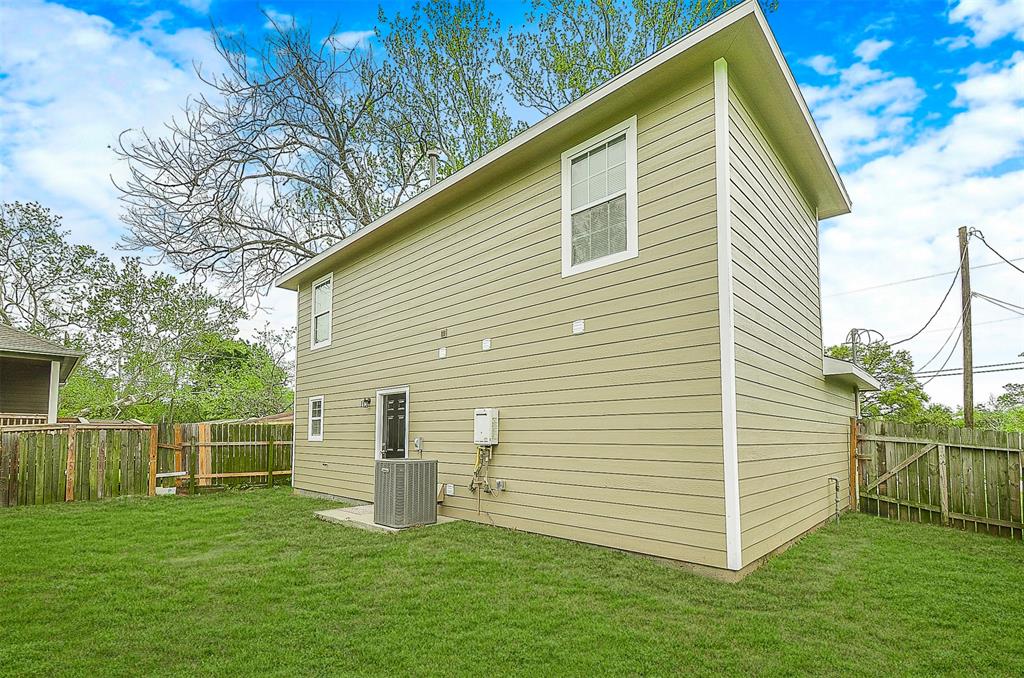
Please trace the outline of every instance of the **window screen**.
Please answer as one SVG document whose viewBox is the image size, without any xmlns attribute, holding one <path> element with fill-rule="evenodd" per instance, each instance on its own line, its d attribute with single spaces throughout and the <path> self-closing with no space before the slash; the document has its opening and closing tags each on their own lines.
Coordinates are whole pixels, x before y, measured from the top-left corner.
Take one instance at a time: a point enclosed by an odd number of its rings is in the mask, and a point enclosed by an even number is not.
<svg viewBox="0 0 1024 678">
<path fill-rule="evenodd" d="M 330 343 L 331 333 L 332 280 L 328 279 L 313 285 L 312 319 L 312 344 L 316 346 Z"/>
<path fill-rule="evenodd" d="M 626 135 L 623 134 L 571 159 L 571 194 L 570 203 L 572 252 L 571 261 L 573 266 L 625 251 L 627 247 L 626 189 Z"/>
<path fill-rule="evenodd" d="M 323 436 L 323 397 L 310 398 L 309 405 L 309 434 L 308 436 L 310 440 L 321 440 Z"/>
</svg>

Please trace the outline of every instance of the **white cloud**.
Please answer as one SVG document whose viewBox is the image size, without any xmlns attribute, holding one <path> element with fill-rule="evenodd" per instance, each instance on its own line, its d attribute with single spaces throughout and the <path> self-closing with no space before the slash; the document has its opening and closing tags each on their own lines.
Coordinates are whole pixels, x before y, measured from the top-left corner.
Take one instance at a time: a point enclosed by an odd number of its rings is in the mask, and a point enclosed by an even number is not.
<svg viewBox="0 0 1024 678">
<path fill-rule="evenodd" d="M 837 73 L 836 63 L 834 57 L 825 55 L 816 55 L 801 61 L 820 75 L 831 75 Z"/>
<path fill-rule="evenodd" d="M 949 43 L 950 50 L 965 47 L 968 40 L 976 47 L 983 48 L 1004 37 L 1011 35 L 1018 41 L 1024 41 L 1024 0 L 961 0 L 949 11 L 949 21 L 953 24 L 963 24 L 974 33 L 969 39 L 964 36 Z"/>
<path fill-rule="evenodd" d="M 192 59 L 216 63 L 206 30 L 189 28 L 167 33 L 161 29 L 162 15 L 154 15 L 129 32 L 121 31 L 104 18 L 46 2 L 26 0 L 0 4 L 0 86 L 0 128 L 5 132 L 0 154 L 0 199 L 38 200 L 63 215 L 76 241 L 92 243 L 109 252 L 121 233 L 119 200 L 110 178 L 122 173 L 110 148 L 122 130 L 144 126 L 155 130 L 182 107 L 188 95 L 200 91 L 200 84 L 193 72 Z"/>
<path fill-rule="evenodd" d="M 211 0 L 178 0 L 178 4 L 201 14 L 208 14 L 211 3 Z"/>
<path fill-rule="evenodd" d="M 332 45 L 337 50 L 364 49 L 376 33 L 372 30 L 364 30 L 362 31 L 342 31 L 327 37 L 324 42 Z"/>
<path fill-rule="evenodd" d="M 282 28 L 286 28 L 290 26 L 295 22 L 294 17 L 290 14 L 284 13 L 271 8 L 266 8 L 264 12 L 267 18 L 263 28 L 270 29 L 277 27 Z"/>
<path fill-rule="evenodd" d="M 837 72 L 837 83 L 817 87 L 803 86 L 804 96 L 812 108 L 835 161 L 840 165 L 857 161 L 897 147 L 909 131 L 913 112 L 924 97 L 924 93 L 911 77 L 897 77 L 890 73 L 870 67 L 861 60 Z"/>
<path fill-rule="evenodd" d="M 865 63 L 870 63 L 874 61 L 884 52 L 894 45 L 893 41 L 886 40 L 877 40 L 869 38 L 861 42 L 854 50 L 854 54 L 858 57 Z"/>
<path fill-rule="evenodd" d="M 890 147 L 890 152 L 844 174 L 854 205 L 854 213 L 825 223 L 821 239 L 826 343 L 838 343 L 851 327 L 870 327 L 882 331 L 891 341 L 909 336 L 925 322 L 951 282 L 952 275 L 855 294 L 830 297 L 833 293 L 956 268 L 958 261 L 956 230 L 962 224 L 980 229 L 990 243 L 1009 257 L 1024 256 L 1024 170 L 1019 161 L 1024 154 L 1024 52 L 1000 62 L 974 65 L 964 70 L 955 84 L 957 112 L 946 123 L 908 139 L 903 130 L 878 130 L 877 138 L 862 137 L 862 144 Z M 1024 348 L 1024 319 L 980 302 L 974 303 L 975 365 L 1013 361 Z M 867 98 L 890 105 L 903 77 L 886 73 L 851 88 L 843 72 L 833 88 L 842 92 L 842 98 L 820 97 L 817 105 L 833 111 L 852 101 L 853 109 L 839 114 L 856 121 Z M 977 269 L 972 276 L 974 289 L 1024 306 L 1024 276 L 1005 265 Z M 956 323 L 960 308 L 957 289 L 927 333 L 907 344 L 919 366 L 935 353 Z M 935 379 L 927 388 L 936 400 L 952 405 L 960 401 L 961 383 L 957 377 Z M 1021 381 L 1012 372 L 976 375 L 976 397 L 981 402 L 1009 381 Z M 849 149 L 850 135 L 826 124 L 822 130 L 830 146 Z M 971 245 L 972 264 L 982 264 L 997 260 L 978 240 Z M 960 354 L 957 348 L 949 365 L 957 366 Z M 907 100 L 901 105 L 908 115 L 914 111 Z M 941 365 L 950 346 L 932 365 Z"/>
</svg>

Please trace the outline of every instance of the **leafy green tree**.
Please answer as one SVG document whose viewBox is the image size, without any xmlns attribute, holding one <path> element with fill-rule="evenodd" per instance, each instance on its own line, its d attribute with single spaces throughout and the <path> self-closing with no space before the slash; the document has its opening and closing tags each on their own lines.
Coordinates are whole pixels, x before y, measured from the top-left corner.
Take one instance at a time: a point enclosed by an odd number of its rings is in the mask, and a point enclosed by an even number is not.
<svg viewBox="0 0 1024 678">
<path fill-rule="evenodd" d="M 391 73 L 396 85 L 391 104 L 399 118 L 407 121 L 408 126 L 420 129 L 425 141 L 442 151 L 441 176 L 458 170 L 525 129 L 525 123 L 515 122 L 505 111 L 504 84 L 500 71 L 495 68 L 499 25 L 482 0 L 437 0 L 431 2 L 414 4 L 407 16 L 397 13 L 389 17 L 382 8 L 379 13 L 380 26 L 377 31 L 387 55 L 385 66 Z"/>
<path fill-rule="evenodd" d="M 126 258 L 118 266 L 92 248 L 69 242 L 59 217 L 37 203 L 7 203 L 0 208 L 0 321 L 47 336 L 87 353 L 61 394 L 60 415 L 96 418 L 136 418 L 151 422 L 185 416 L 195 418 L 256 416 L 278 412 L 290 406 L 290 334 L 263 331 L 251 343 L 236 339 L 238 321 L 246 316 L 242 307 L 216 296 L 197 282 L 182 282 L 170 274 L 145 269 L 138 259 Z"/>
<path fill-rule="evenodd" d="M 941 409 L 928 409 L 930 399 L 919 380 L 915 377 L 912 357 L 907 350 L 894 350 L 887 343 L 881 342 L 859 348 L 858 363 L 882 383 L 880 391 L 863 393 L 861 410 L 864 416 L 883 418 L 910 423 L 924 423 L 927 418 L 940 418 L 944 415 Z M 826 348 L 826 355 L 837 359 L 851 360 L 850 348 L 844 344 Z"/>
<path fill-rule="evenodd" d="M 506 36 L 482 0 L 442 0 L 413 4 L 408 13 L 380 14 L 377 47 L 346 43 L 333 32 L 322 38 L 293 22 L 282 23 L 268 13 L 269 30 L 254 41 L 236 31 L 215 26 L 212 38 L 221 60 L 201 71 L 211 94 L 187 100 L 185 113 L 168 122 L 158 136 L 136 129 L 123 134 L 116 150 L 126 162 L 129 177 L 119 185 L 125 206 L 126 244 L 138 250 L 154 250 L 184 273 L 213 281 L 242 304 L 266 292 L 279 274 L 364 227 L 429 186 L 428 150 L 442 149 L 441 177 L 457 171 L 526 127 L 505 109 L 511 103 L 548 114 L 734 5 L 738 0 L 553 0 L 535 1 L 525 26 L 514 27 Z"/>
<path fill-rule="evenodd" d="M 510 82 L 510 92 L 519 104 L 549 115 L 700 26 L 739 2 L 734 0 L 533 0 L 524 27 L 511 29 L 498 47 L 498 59 Z M 778 0 L 763 3 L 767 9 L 775 9 Z"/>
<path fill-rule="evenodd" d="M 72 329 L 71 317 L 83 304 L 100 272 L 105 270 L 106 259 L 90 246 L 68 244 L 65 231 L 61 226 L 61 218 L 36 202 L 11 202 L 0 205 L 0 322 L 51 338 L 59 339 L 62 333 Z"/>
<path fill-rule="evenodd" d="M 175 394 L 183 383 L 190 365 L 190 356 L 209 334 L 234 336 L 237 321 L 245 315 L 240 308 L 215 296 L 197 283 L 181 283 L 171 274 L 145 272 L 138 259 L 125 258 L 120 269 L 111 265 L 77 318 L 77 324 L 87 330 L 79 335 L 78 344 L 87 354 L 91 366 L 115 382 L 115 398 L 102 405 L 105 411 L 116 418 L 131 413 L 142 414 L 150 420 L 165 408 L 169 394 Z"/>
<path fill-rule="evenodd" d="M 1009 383 L 1004 385 L 1002 394 L 990 397 L 989 401 L 977 406 L 975 413 L 975 426 L 979 428 L 1016 432 L 1024 432 L 1024 383 Z M 1024 352 L 1018 356 L 1024 357 Z"/>
<path fill-rule="evenodd" d="M 278 413 L 291 406 L 290 374 L 280 355 L 274 355 L 272 344 L 225 338 L 211 333 L 204 337 L 194 349 L 189 375 L 176 394 L 176 412 L 173 418 L 180 421 L 193 421 L 264 416 Z"/>
</svg>

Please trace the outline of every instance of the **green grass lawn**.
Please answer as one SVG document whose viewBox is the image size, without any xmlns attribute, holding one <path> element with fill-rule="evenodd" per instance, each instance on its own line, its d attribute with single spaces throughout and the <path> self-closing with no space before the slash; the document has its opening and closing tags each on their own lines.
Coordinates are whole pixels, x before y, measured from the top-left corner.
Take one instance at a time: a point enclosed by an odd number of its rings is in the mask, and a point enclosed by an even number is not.
<svg viewBox="0 0 1024 678">
<path fill-rule="evenodd" d="M 388 537 L 316 521 L 312 511 L 331 504 L 278 489 L 184 498 L 135 499 L 0 510 L 0 675 L 283 675 L 602 675 L 731 674 L 933 675 L 938 673 L 1024 675 L 1024 548 L 1019 542 L 856 515 L 816 532 L 738 584 L 722 584 L 652 560 L 568 542 L 467 523 L 454 523 Z"/>
</svg>

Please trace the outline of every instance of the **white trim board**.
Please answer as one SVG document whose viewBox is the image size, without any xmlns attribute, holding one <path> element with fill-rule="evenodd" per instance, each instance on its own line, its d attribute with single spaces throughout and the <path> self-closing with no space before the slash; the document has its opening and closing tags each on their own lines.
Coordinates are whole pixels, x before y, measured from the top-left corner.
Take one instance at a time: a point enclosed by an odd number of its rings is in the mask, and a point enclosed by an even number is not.
<svg viewBox="0 0 1024 678">
<path fill-rule="evenodd" d="M 312 351 L 327 347 L 331 345 L 333 334 L 334 280 L 334 274 L 333 271 L 313 281 L 310 285 L 310 350 Z M 326 282 L 329 284 L 330 290 L 327 313 L 328 318 L 327 331 L 327 338 L 319 343 L 316 342 L 315 325 L 316 315 L 317 317 L 315 300 L 316 292 L 316 288 Z"/>
<path fill-rule="evenodd" d="M 405 444 L 405 458 L 409 459 L 410 399 L 410 390 L 408 385 L 388 388 L 376 390 L 375 438 L 374 445 L 374 460 L 382 459 L 381 454 L 383 419 L 383 396 L 398 393 L 404 393 L 406 397 Z"/>
<path fill-rule="evenodd" d="M 48 395 L 48 402 L 47 423 L 56 423 L 58 416 L 58 401 L 60 381 L 59 380 L 62 361 L 50 361 L 50 371 Z"/>
<path fill-rule="evenodd" d="M 307 401 L 307 441 L 316 442 L 321 442 L 324 440 L 325 416 L 325 399 L 323 395 L 309 397 Z M 319 402 L 320 406 L 320 431 L 319 435 L 314 436 L 312 432 L 313 412 L 313 402 Z"/>
<path fill-rule="evenodd" d="M 715 118 L 717 242 L 718 288 L 721 375 L 725 516 L 727 556 L 727 567 L 732 570 L 742 570 L 741 525 L 738 472 L 738 451 L 737 436 L 735 340 L 730 175 L 728 64 L 723 57 L 714 62 L 714 96 Z"/>
<path fill-rule="evenodd" d="M 637 132 L 637 119 L 635 115 L 562 153 L 560 161 L 561 175 L 561 274 L 563 278 L 610 265 L 639 256 L 638 235 Z M 573 159 L 599 145 L 619 136 L 625 133 L 625 184 L 624 195 L 626 199 L 626 250 L 573 265 L 572 260 L 572 249 L 571 164 Z M 607 195 L 602 201 L 608 200 Z"/>
</svg>

